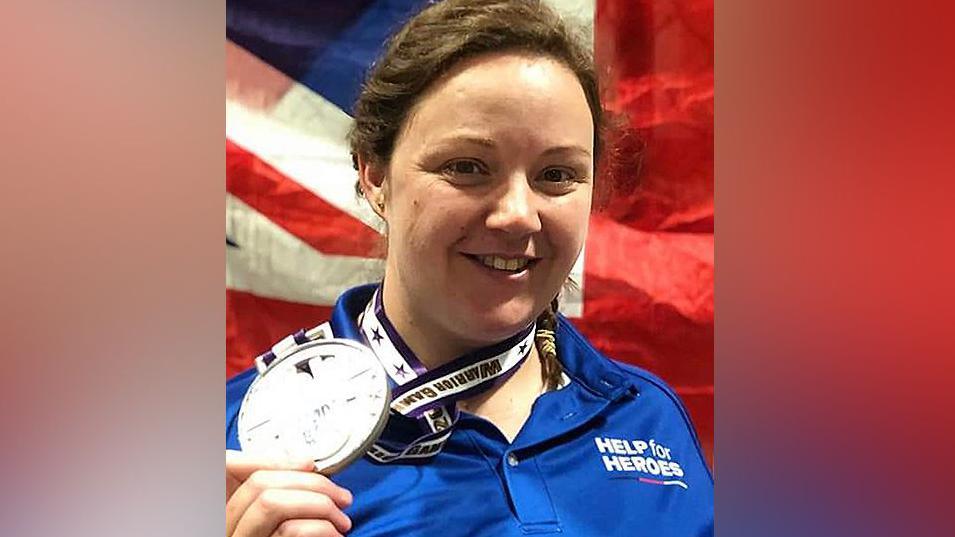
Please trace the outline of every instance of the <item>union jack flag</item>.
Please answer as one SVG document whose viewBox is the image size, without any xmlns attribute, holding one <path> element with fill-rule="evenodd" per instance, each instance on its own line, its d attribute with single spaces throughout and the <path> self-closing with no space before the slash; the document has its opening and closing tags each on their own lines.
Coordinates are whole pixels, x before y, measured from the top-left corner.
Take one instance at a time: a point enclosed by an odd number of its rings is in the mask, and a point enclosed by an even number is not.
<svg viewBox="0 0 955 537">
<path fill-rule="evenodd" d="M 227 7 L 226 80 L 226 376 L 248 369 L 254 357 L 284 336 L 327 319 L 335 299 L 344 289 L 381 278 L 380 221 L 354 192 L 356 176 L 345 139 L 350 123 L 349 113 L 367 68 L 380 52 L 384 40 L 425 3 L 421 0 L 354 0 L 349 2 L 304 0 L 228 0 Z M 593 27 L 593 42 L 600 70 L 610 73 L 604 104 L 611 111 L 629 118 L 630 127 L 640 134 L 641 169 L 617 169 L 614 192 L 603 209 L 592 215 L 589 239 L 573 275 L 581 288 L 563 297 L 563 312 L 608 356 L 646 368 L 668 380 L 688 406 L 706 450 L 712 458 L 713 345 L 713 0 L 546 0 L 568 17 Z"/>
</svg>

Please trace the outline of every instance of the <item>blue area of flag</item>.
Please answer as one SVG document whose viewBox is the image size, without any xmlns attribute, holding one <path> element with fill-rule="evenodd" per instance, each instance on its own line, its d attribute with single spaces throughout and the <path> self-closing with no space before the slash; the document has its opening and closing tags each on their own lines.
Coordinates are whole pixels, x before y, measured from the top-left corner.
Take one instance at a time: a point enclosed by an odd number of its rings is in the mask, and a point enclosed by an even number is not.
<svg viewBox="0 0 955 537">
<path fill-rule="evenodd" d="M 385 39 L 428 2 L 421 0 L 352 0 L 348 2 L 337 0 L 228 0 L 226 38 L 308 87 L 345 111 L 350 112 L 367 70 L 382 50 Z"/>
</svg>

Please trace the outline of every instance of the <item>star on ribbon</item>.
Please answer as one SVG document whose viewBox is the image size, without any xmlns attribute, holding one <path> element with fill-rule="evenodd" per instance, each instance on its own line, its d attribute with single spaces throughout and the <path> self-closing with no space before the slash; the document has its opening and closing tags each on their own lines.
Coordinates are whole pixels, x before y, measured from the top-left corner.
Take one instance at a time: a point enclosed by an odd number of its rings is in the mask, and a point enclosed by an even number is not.
<svg viewBox="0 0 955 537">
<path fill-rule="evenodd" d="M 519 347 L 519 354 L 523 355 L 524 354 L 527 347 L 527 342 L 523 342 Z"/>
<path fill-rule="evenodd" d="M 383 338 L 384 337 L 380 334 L 379 327 L 378 329 L 377 327 L 372 329 L 372 340 L 376 343 L 380 343 Z"/>
<path fill-rule="evenodd" d="M 394 365 L 396 374 L 400 375 L 402 378 L 410 374 L 405 368 L 405 367 L 404 363 L 400 365 Z"/>
</svg>

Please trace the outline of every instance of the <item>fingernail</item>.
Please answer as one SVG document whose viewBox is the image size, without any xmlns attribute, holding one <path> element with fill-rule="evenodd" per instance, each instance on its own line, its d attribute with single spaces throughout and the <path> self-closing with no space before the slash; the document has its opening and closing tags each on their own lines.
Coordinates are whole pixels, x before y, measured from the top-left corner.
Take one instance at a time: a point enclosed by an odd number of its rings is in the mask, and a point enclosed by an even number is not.
<svg viewBox="0 0 955 537">
<path fill-rule="evenodd" d="M 342 497 L 344 504 L 346 507 L 351 505 L 354 499 L 352 493 L 347 489 L 342 488 Z"/>
<path fill-rule="evenodd" d="M 291 461 L 294 465 L 294 467 L 304 470 L 315 470 L 315 464 L 314 460 L 308 459 L 295 459 Z"/>
</svg>

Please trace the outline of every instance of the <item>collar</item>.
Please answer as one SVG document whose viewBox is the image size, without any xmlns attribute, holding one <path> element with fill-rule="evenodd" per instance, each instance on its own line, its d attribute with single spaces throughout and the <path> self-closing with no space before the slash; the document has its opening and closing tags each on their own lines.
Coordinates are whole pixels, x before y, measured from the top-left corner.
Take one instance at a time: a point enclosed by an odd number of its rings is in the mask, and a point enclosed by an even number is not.
<svg viewBox="0 0 955 537">
<path fill-rule="evenodd" d="M 627 374 L 620 366 L 595 349 L 564 315 L 558 315 L 558 323 L 556 335 L 558 354 L 565 372 L 575 381 L 599 397 L 611 400 L 615 400 L 625 396 L 637 395 L 638 391 L 632 376 Z"/>
</svg>

